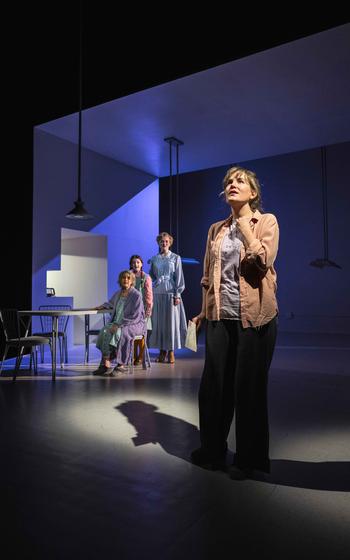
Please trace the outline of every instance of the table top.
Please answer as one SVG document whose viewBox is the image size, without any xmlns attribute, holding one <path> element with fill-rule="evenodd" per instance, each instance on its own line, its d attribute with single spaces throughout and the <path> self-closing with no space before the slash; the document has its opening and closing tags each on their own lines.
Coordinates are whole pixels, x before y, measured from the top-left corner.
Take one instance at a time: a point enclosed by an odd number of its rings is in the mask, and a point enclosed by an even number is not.
<svg viewBox="0 0 350 560">
<path fill-rule="evenodd" d="M 112 309 L 110 308 L 99 309 L 87 308 L 76 308 L 68 310 L 70 309 L 61 310 L 63 309 L 37 310 L 39 309 L 31 310 L 21 310 L 18 312 L 20 316 L 52 316 L 60 317 L 58 316 L 90 315 L 103 314 L 107 313 L 111 313 Z"/>
</svg>

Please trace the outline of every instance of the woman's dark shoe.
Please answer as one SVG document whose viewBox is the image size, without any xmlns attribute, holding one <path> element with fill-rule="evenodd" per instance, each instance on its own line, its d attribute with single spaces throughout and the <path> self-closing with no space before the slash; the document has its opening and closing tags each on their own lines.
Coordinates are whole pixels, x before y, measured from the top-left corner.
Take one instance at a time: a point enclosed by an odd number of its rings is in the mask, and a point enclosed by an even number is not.
<svg viewBox="0 0 350 560">
<path fill-rule="evenodd" d="M 229 477 L 233 480 L 244 480 L 250 477 L 252 473 L 252 469 L 246 469 L 248 468 L 241 469 L 234 465 L 230 465 L 232 466 L 229 466 L 227 472 L 228 470 Z"/>
<path fill-rule="evenodd" d="M 105 375 L 104 374 L 108 368 L 102 364 L 100 364 L 98 368 L 94 372 L 93 370 L 92 375 L 96 376 L 103 375 Z"/>
<path fill-rule="evenodd" d="M 224 457 L 214 458 L 208 455 L 209 454 L 201 448 L 193 450 L 190 456 L 191 462 L 196 465 L 208 470 L 221 470 L 226 471 L 226 465 Z"/>
<path fill-rule="evenodd" d="M 110 368 L 105 367 L 105 372 L 103 374 L 104 377 L 111 377 L 115 375 L 114 372 L 114 367 L 110 367 Z"/>
<path fill-rule="evenodd" d="M 159 356 L 157 357 L 155 361 L 159 363 L 164 363 L 166 358 L 166 354 L 167 354 L 166 350 L 160 350 Z"/>
<path fill-rule="evenodd" d="M 251 479 L 256 481 L 265 482 L 271 482 L 270 475 L 268 472 L 259 469 L 249 468 L 239 468 L 234 465 L 229 466 L 227 471 L 229 476 L 232 480 L 242 480 Z"/>
</svg>

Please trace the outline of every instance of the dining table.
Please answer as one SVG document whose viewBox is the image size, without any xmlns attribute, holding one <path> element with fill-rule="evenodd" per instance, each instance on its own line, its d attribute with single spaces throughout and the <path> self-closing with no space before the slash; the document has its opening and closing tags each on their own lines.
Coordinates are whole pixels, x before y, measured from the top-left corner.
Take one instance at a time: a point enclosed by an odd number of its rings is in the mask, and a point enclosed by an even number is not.
<svg viewBox="0 0 350 560">
<path fill-rule="evenodd" d="M 74 309 L 59 309 L 41 310 L 37 309 L 33 310 L 20 310 L 19 313 L 20 318 L 29 318 L 29 322 L 25 325 L 27 330 L 26 335 L 27 336 L 30 328 L 31 318 L 35 316 L 41 316 L 52 317 L 52 330 L 51 334 L 52 356 L 52 381 L 55 381 L 56 377 L 56 360 L 57 350 L 58 328 L 58 319 L 62 316 L 85 316 L 85 328 L 89 323 L 89 319 L 91 315 L 111 313 L 111 309 L 105 308 L 101 309 L 87 308 L 76 308 Z"/>
</svg>

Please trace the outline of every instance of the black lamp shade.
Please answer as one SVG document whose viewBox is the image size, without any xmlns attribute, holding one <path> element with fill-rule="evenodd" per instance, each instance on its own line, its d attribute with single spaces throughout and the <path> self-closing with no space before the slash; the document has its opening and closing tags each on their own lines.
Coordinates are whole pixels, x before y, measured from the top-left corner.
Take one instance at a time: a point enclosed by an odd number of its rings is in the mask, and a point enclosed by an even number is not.
<svg viewBox="0 0 350 560">
<path fill-rule="evenodd" d="M 93 217 L 94 216 L 90 215 L 84 207 L 84 202 L 80 199 L 79 199 L 74 202 L 74 207 L 71 211 L 66 214 L 66 218 L 72 219 L 85 220 L 92 219 Z"/>
<path fill-rule="evenodd" d="M 315 261 L 310 262 L 310 266 L 312 266 L 318 268 L 332 267 L 341 269 L 341 266 L 336 263 L 335 262 L 325 258 L 320 258 L 318 259 L 313 260 Z"/>
</svg>

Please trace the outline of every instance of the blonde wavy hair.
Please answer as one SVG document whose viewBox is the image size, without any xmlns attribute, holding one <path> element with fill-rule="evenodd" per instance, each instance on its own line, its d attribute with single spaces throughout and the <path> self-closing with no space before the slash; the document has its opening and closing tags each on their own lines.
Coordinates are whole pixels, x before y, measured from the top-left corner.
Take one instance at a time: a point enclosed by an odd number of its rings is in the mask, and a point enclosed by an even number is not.
<svg viewBox="0 0 350 560">
<path fill-rule="evenodd" d="M 162 238 L 167 237 L 171 240 L 170 241 L 169 247 L 171 247 L 173 244 L 174 239 L 173 238 L 169 233 L 165 232 L 161 232 L 156 238 L 157 243 L 158 245 Z"/>
<path fill-rule="evenodd" d="M 256 174 L 252 171 L 247 169 L 240 166 L 233 166 L 227 171 L 223 180 L 223 190 L 219 195 L 225 195 L 225 190 L 230 179 L 232 175 L 236 175 L 243 176 L 248 182 L 253 192 L 256 195 L 255 198 L 249 201 L 250 208 L 254 211 L 256 210 L 262 211 L 262 205 L 261 186 Z"/>
<path fill-rule="evenodd" d="M 136 281 L 136 279 L 135 275 L 132 271 L 128 270 L 124 270 L 119 273 L 118 280 L 119 285 L 121 286 L 121 281 L 124 275 L 130 277 L 132 286 L 134 286 Z"/>
</svg>

